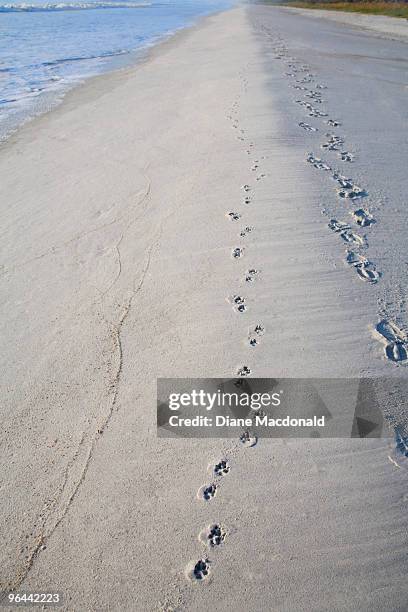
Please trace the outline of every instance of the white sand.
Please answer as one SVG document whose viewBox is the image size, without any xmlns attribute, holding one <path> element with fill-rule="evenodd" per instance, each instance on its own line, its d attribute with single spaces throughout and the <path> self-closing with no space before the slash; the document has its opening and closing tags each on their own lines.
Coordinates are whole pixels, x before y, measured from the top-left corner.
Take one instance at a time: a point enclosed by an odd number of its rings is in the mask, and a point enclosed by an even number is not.
<svg viewBox="0 0 408 612">
<path fill-rule="evenodd" d="M 65 610 L 157 610 L 162 603 L 188 610 L 402 610 L 408 596 L 406 577 L 406 473 L 389 462 L 387 444 L 381 441 L 260 441 L 256 447 L 231 455 L 232 469 L 210 506 L 195 499 L 198 488 L 208 480 L 207 466 L 224 453 L 222 441 L 156 440 L 155 385 L 157 376 L 232 376 L 242 364 L 249 364 L 255 376 L 353 376 L 390 373 L 380 345 L 370 334 L 379 314 L 368 285 L 352 280 L 317 204 L 321 188 L 304 159 L 305 147 L 301 130 L 295 125 L 293 134 L 282 133 L 283 117 L 274 105 L 260 37 L 241 8 L 211 18 L 157 48 L 143 65 L 93 80 L 68 95 L 60 108 L 22 128 L 0 151 L 2 230 L 3 407 L 1 412 L 3 453 L 1 583 L 27 589 L 58 589 L 66 594 Z M 189 584 L 184 575 L 185 566 L 205 554 L 197 534 L 212 521 L 220 521 L 229 532 L 225 545 L 213 557 L 212 578 L 206 585 Z M 248 326 L 261 320 L 267 332 L 255 352 L 246 343 Z M 238 291 L 246 291 L 248 312 L 240 318 L 225 299 Z M 256 266 L 261 278 L 249 288 L 243 282 L 246 269 Z M 250 160 L 262 157 L 263 180 L 255 182 Z M 241 186 L 250 181 L 254 202 L 245 209 Z M 225 217 L 225 212 L 238 209 L 244 215 L 236 224 Z M 234 262 L 230 250 L 245 244 L 244 258 Z M 234 129 L 228 116 L 236 103 L 240 127 Z M 244 241 L 237 234 L 247 223 L 255 229 Z M 245 153 L 251 141 L 255 153 Z M 243 128 L 245 141 L 237 139 Z"/>
</svg>

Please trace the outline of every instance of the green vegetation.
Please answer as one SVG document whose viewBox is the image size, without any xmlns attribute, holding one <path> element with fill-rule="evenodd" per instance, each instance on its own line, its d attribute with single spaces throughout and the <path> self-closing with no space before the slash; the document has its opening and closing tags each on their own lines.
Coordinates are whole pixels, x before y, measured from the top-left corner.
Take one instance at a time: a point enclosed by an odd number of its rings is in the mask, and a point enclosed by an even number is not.
<svg viewBox="0 0 408 612">
<path fill-rule="evenodd" d="M 340 2 L 336 0 L 310 0 L 285 2 L 286 5 L 302 8 L 315 9 L 335 10 L 339 11 L 356 12 L 370 14 L 386 15 L 396 17 L 408 18 L 408 2 L 381 1 L 373 0 L 368 0 L 354 1 L 352 0 Z"/>
</svg>

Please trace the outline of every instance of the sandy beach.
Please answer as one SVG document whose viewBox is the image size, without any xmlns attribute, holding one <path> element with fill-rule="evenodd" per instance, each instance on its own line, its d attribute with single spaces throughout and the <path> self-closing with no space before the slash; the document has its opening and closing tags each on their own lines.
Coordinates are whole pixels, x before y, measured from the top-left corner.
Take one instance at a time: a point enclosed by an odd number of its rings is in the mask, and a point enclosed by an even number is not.
<svg viewBox="0 0 408 612">
<path fill-rule="evenodd" d="M 407 469 L 392 460 L 392 443 L 383 439 L 261 440 L 251 449 L 223 440 L 159 439 L 156 430 L 156 381 L 158 377 L 233 377 L 247 367 L 252 377 L 407 378 L 408 218 L 406 212 L 407 38 L 394 39 L 354 22 L 350 25 L 309 13 L 253 4 L 214 15 L 157 46 L 137 65 L 89 80 L 68 94 L 59 107 L 25 125 L 0 147 L 0 200 L 2 204 L 1 276 L 2 376 L 0 589 L 60 591 L 65 598 L 61 610 L 177 610 L 320 611 L 403 611 L 407 609 Z M 196 497 L 200 487 L 211 482 L 209 467 L 226 457 L 231 468 L 208 503 Z M 227 533 L 219 550 L 206 551 L 198 535 L 215 522 Z M 210 576 L 199 585 L 187 577 L 190 564 L 209 557 Z M 396 411 L 385 413 L 395 425 L 408 426 L 406 397 Z M 233 296 L 241 296 L 246 308 L 241 314 L 234 306 Z M 249 343 L 258 325 L 264 330 L 254 346 Z"/>
</svg>

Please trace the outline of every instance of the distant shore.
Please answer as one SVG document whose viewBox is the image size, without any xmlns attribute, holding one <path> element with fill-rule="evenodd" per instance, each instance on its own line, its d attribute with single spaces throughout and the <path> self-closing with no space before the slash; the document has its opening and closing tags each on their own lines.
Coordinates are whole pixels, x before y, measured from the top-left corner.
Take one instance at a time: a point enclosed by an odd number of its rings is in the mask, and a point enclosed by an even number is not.
<svg viewBox="0 0 408 612">
<path fill-rule="evenodd" d="M 408 41 L 408 22 L 402 18 L 390 16 L 383 14 L 365 14 L 364 13 L 333 9 L 332 5 L 328 8 L 323 8 L 321 4 L 304 3 L 305 8 L 303 8 L 303 3 L 296 4 L 292 3 L 288 3 L 279 7 L 283 10 L 312 18 L 318 18 L 346 25 L 361 31 L 373 32 L 382 37 L 391 38 L 397 40 Z"/>
<path fill-rule="evenodd" d="M 408 18 L 408 7 L 407 3 L 401 2 L 378 2 L 374 1 L 346 2 L 335 1 L 331 2 L 307 0 L 305 1 L 297 1 L 285 3 L 286 5 L 300 8 L 324 10 L 342 11 L 346 12 L 359 13 L 373 15 L 383 15 L 400 18 Z"/>
</svg>

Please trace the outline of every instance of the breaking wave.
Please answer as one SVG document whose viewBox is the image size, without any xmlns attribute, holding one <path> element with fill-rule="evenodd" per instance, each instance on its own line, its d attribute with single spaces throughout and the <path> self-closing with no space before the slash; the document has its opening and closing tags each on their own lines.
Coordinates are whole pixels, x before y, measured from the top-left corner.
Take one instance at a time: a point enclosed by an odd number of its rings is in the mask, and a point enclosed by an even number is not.
<svg viewBox="0 0 408 612">
<path fill-rule="evenodd" d="M 29 12 L 44 12 L 67 11 L 89 10 L 113 8 L 143 8 L 152 6 L 152 3 L 122 2 L 96 1 L 94 2 L 80 2 L 58 3 L 34 4 L 28 4 L 24 3 L 18 4 L 6 4 L 0 5 L 0 13 Z"/>
</svg>

